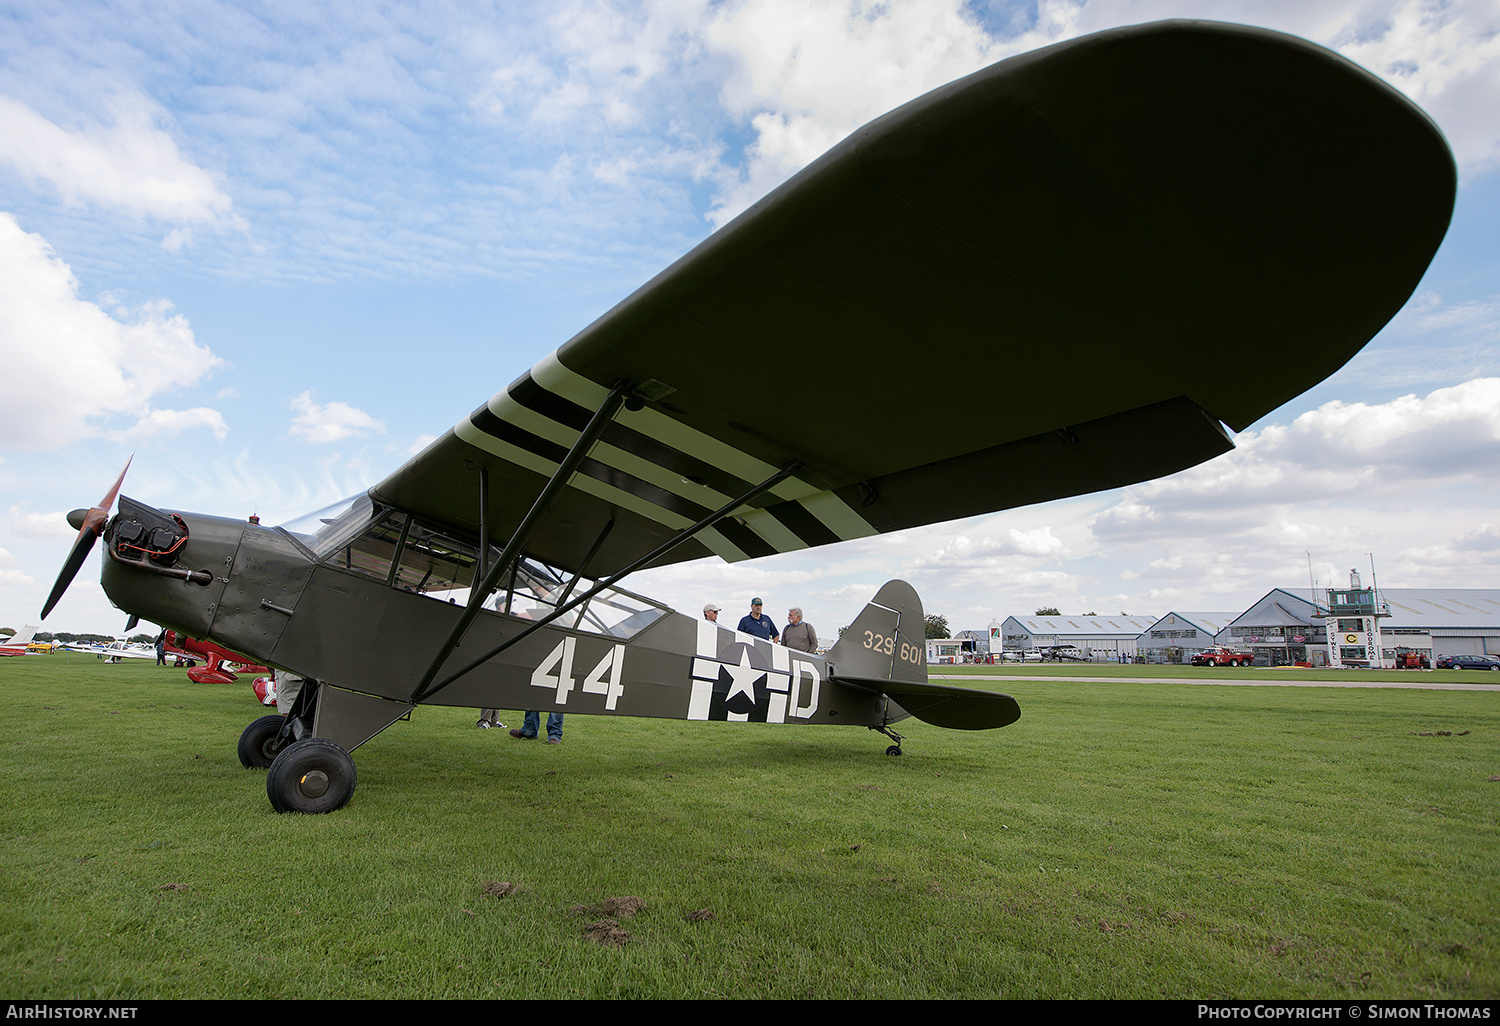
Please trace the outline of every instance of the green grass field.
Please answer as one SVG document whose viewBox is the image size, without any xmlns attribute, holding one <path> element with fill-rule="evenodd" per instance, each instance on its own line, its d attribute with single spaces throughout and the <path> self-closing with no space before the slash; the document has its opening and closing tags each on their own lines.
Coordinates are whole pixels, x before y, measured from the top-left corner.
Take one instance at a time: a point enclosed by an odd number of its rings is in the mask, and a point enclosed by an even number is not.
<svg viewBox="0 0 1500 1026">
<path fill-rule="evenodd" d="M 1017 696 L 1024 718 L 1004 731 L 955 733 L 907 720 L 906 756 L 885 757 L 886 739 L 865 729 L 687 723 L 571 716 L 557 748 L 473 728 L 473 711 L 425 708 L 354 753 L 361 780 L 351 805 L 330 816 L 277 816 L 266 801 L 263 772 L 242 769 L 234 752 L 240 729 L 262 712 L 245 686 L 206 687 L 151 665 L 48 655 L 0 660 L 6 714 L 0 722 L 0 993 L 9 998 L 338 997 L 845 997 L 1486 998 L 1500 997 L 1499 693 L 1058 681 L 1053 677 L 991 685 Z M 608 914 L 604 902 L 627 895 L 645 903 L 637 915 Z M 519 886 L 505 898 L 484 893 L 492 881 Z"/>
<path fill-rule="evenodd" d="M 1324 681 L 1334 684 L 1354 682 L 1372 682 L 1406 684 L 1459 683 L 1500 687 L 1500 673 L 1475 670 L 1368 670 L 1289 667 L 1194 667 L 1186 665 L 1125 664 L 1084 662 L 1058 663 L 1006 663 L 994 665 L 935 665 L 928 668 L 932 680 L 979 675 L 1032 678 L 1073 677 L 1203 680 L 1254 680 L 1277 683 Z"/>
</svg>

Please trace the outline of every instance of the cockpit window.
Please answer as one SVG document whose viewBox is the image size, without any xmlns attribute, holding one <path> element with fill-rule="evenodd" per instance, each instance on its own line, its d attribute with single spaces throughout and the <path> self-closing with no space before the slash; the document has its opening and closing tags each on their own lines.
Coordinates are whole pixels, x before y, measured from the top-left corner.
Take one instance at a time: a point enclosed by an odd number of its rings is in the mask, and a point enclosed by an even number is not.
<svg viewBox="0 0 1500 1026">
<path fill-rule="evenodd" d="M 371 576 L 383 582 L 390 579 L 392 563 L 407 520 L 406 514 L 390 510 L 376 520 L 357 538 L 333 550 L 326 560 L 327 564 Z"/>
<path fill-rule="evenodd" d="M 469 589 L 475 582 L 478 552 L 474 543 L 413 520 L 400 554 L 394 584 L 398 589 L 423 594 L 443 593 L 443 597 L 459 597 L 454 592 Z M 491 559 L 499 555 L 492 548 Z"/>
<path fill-rule="evenodd" d="M 397 589 L 462 604 L 468 601 L 470 589 L 477 583 L 479 559 L 475 540 L 431 525 L 371 500 L 365 493 L 279 525 L 281 529 L 324 564 L 385 581 Z M 596 582 L 523 556 L 500 581 L 497 593 L 485 606 L 520 619 L 541 620 L 593 588 Z M 643 597 L 617 588 L 607 588 L 553 622 L 562 627 L 627 639 L 666 615 L 668 608 Z M 501 554 L 500 548 L 491 544 L 486 563 L 492 567 Z"/>
<path fill-rule="evenodd" d="M 373 521 L 387 512 L 386 508 L 375 503 L 365 492 L 281 524 L 280 529 L 288 534 L 321 561 L 359 536 Z"/>
<path fill-rule="evenodd" d="M 540 619 L 592 589 L 597 582 L 585 576 L 574 581 L 573 575 L 556 570 L 529 558 L 523 558 L 516 570 L 513 586 L 500 592 L 494 605 L 497 609 L 525 619 Z M 641 596 L 616 588 L 606 588 L 579 608 L 571 610 L 556 622 L 560 626 L 620 638 L 628 638 L 645 629 L 668 612 L 667 608 Z"/>
</svg>

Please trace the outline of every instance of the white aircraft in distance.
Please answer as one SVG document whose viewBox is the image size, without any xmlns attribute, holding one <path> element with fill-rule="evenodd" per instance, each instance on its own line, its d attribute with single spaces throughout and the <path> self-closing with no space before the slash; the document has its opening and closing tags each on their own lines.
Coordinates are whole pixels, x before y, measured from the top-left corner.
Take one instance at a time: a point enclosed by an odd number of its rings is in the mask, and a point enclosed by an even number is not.
<svg viewBox="0 0 1500 1026">
<path fill-rule="evenodd" d="M 116 662 L 124 658 L 155 659 L 156 653 L 153 647 L 121 640 L 117 640 L 107 645 L 88 643 L 66 643 L 61 646 L 64 650 L 76 652 L 92 653 L 107 659 L 107 661 Z"/>
<path fill-rule="evenodd" d="M 36 626 L 26 626 L 21 631 L 14 634 L 0 643 L 0 656 L 17 656 L 25 654 L 28 646 L 35 634 L 40 628 Z"/>
</svg>

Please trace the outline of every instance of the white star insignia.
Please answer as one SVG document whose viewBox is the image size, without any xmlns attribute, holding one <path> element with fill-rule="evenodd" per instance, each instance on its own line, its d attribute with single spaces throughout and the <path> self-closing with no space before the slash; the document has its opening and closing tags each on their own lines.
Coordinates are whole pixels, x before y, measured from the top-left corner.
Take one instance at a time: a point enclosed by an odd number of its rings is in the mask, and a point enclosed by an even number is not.
<svg viewBox="0 0 1500 1026">
<path fill-rule="evenodd" d="M 753 706 L 756 698 L 754 686 L 756 681 L 764 676 L 766 671 L 750 664 L 750 650 L 747 646 L 742 649 L 739 665 L 725 664 L 723 668 L 730 676 L 730 687 L 724 698 L 726 704 L 732 701 L 735 696 L 742 693 L 748 697 L 749 702 Z"/>
</svg>

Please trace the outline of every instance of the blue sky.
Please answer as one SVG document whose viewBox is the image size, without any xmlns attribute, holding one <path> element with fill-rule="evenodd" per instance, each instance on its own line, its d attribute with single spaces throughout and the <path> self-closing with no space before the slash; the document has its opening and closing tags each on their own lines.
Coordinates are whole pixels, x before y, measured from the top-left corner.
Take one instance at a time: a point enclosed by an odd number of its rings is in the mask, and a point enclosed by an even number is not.
<svg viewBox="0 0 1500 1026">
<path fill-rule="evenodd" d="M 97 501 L 133 451 L 126 493 L 156 505 L 278 522 L 369 486 L 744 207 L 864 122 L 933 87 L 1015 53 L 1103 28 L 1170 17 L 1210 17 L 1290 31 L 1336 49 L 1404 90 L 1441 125 L 1461 165 L 1454 227 L 1409 306 L 1345 369 L 1241 435 L 1237 452 L 1163 482 L 741 565 L 701 562 L 641 575 L 633 586 L 691 612 L 710 598 L 734 613 L 759 593 L 778 616 L 794 603 L 826 634 L 847 623 L 885 578 L 904 576 L 956 627 L 975 627 L 1040 606 L 1139 614 L 1244 608 L 1273 585 L 1306 586 L 1309 556 L 1320 582 L 1374 561 L 1382 586 L 1495 586 L 1500 576 L 1500 523 L 1494 484 L 1500 449 L 1500 2 L 1176 2 L 906 3 L 661 0 L 655 3 L 7 4 L 0 19 L 0 626 L 33 622 L 73 536 L 61 514 Z M 117 631 L 125 621 L 98 589 L 95 556 L 46 625 L 53 630 Z M 1219 356 L 1231 381 L 1244 355 Z M 955 387 L 934 367 L 934 392 Z"/>
</svg>

